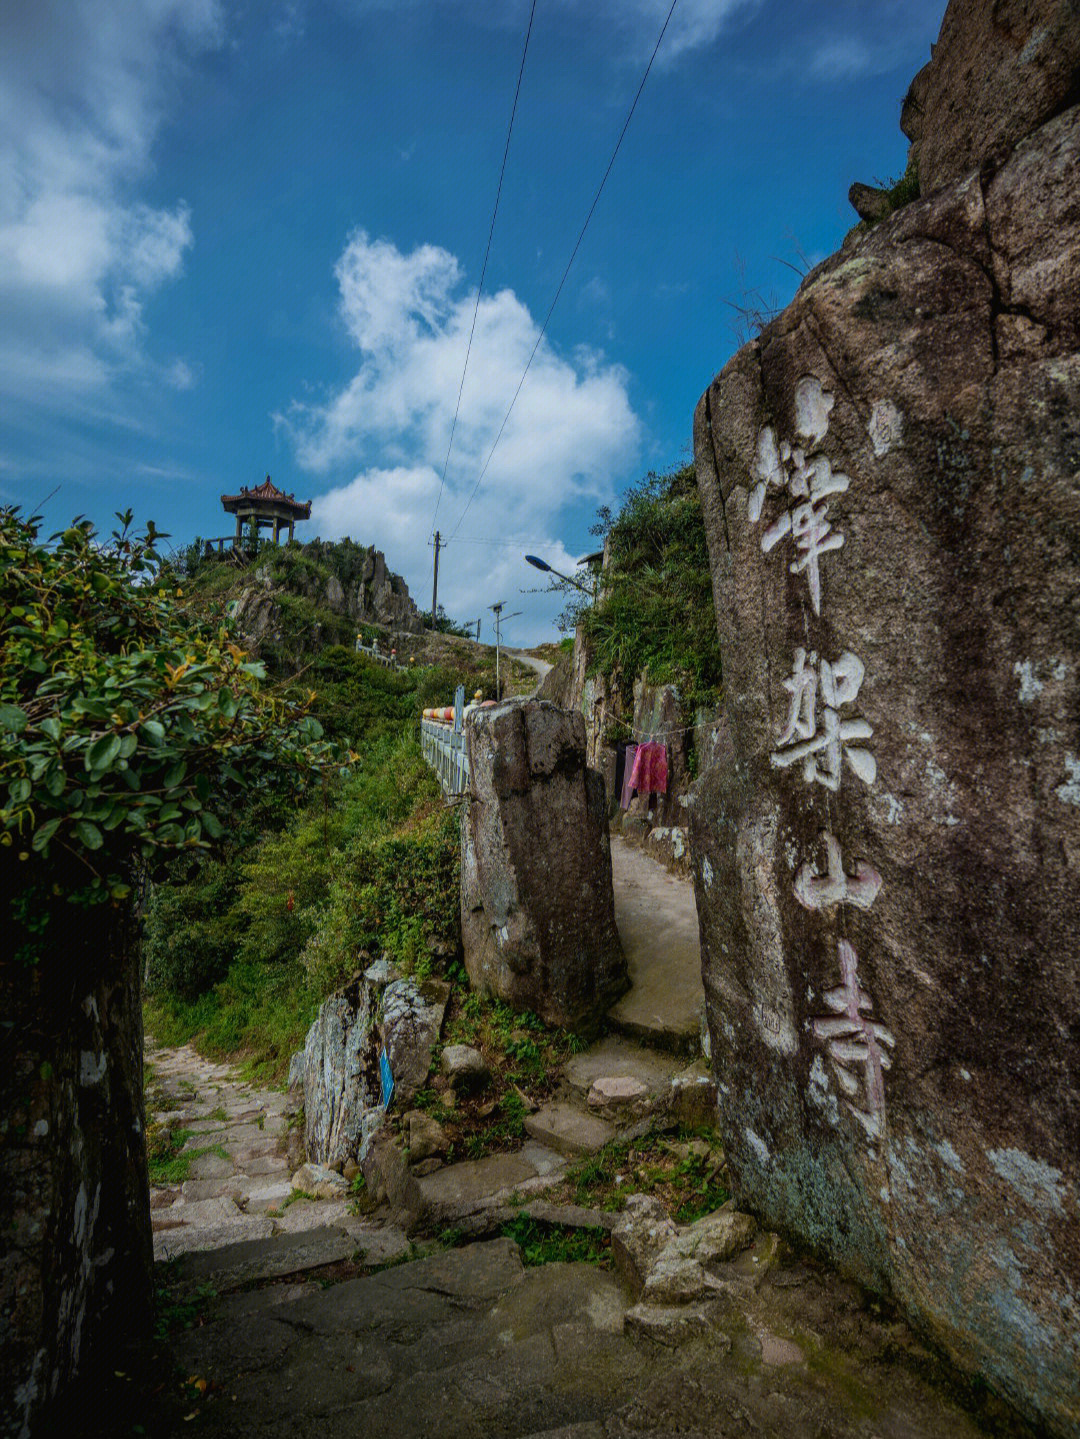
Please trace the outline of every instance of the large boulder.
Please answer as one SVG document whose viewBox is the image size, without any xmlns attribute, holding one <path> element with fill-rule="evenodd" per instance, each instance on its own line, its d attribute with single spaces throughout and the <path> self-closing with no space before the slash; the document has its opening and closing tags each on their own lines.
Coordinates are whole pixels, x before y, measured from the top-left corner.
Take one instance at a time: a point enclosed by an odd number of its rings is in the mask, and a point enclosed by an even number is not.
<svg viewBox="0 0 1080 1439">
<path fill-rule="evenodd" d="M 0 1298 L 0 1436 L 76 1433 L 82 1417 L 108 1404 L 116 1370 L 131 1374 L 139 1345 L 153 1329 L 153 1257 L 144 1127 L 142 1012 L 136 924 L 120 905 L 100 904 L 53 915 L 63 941 L 30 964 L 12 952 L 11 940 L 0 971 Z M 26 893 L 17 861 L 0 867 L 0 903 L 5 911 Z M 73 891 L 84 884 L 75 859 L 62 879 Z"/>
<path fill-rule="evenodd" d="M 725 668 L 726 708 L 712 761 L 697 785 L 691 821 L 707 1008 L 726 1154 L 741 1196 L 768 1224 L 797 1234 L 869 1284 L 893 1292 L 963 1365 L 977 1369 L 1051 1431 L 1076 1434 L 1080 1418 L 1080 1084 L 1075 1066 L 1080 1000 L 1080 108 L 1070 109 L 1024 140 L 1000 169 L 971 175 L 900 211 L 810 274 L 792 304 L 721 372 L 697 407 L 694 438 Z"/>
<path fill-rule="evenodd" d="M 378 961 L 325 1000 L 309 1030 L 303 1051 L 293 1056 L 289 1076 L 290 1087 L 303 1085 L 306 1156 L 315 1165 L 339 1166 L 363 1158 L 383 1118 L 380 1059 L 384 1049 L 395 1085 L 391 1103 L 405 1108 L 425 1082 L 431 1063 L 432 1048 L 439 1036 L 449 995 L 449 985 L 434 979 L 419 983 L 412 978 L 399 978 L 385 961 Z"/>
<path fill-rule="evenodd" d="M 303 1072 L 306 1153 L 309 1160 L 318 1165 L 338 1165 L 361 1156 L 382 1116 L 379 1065 L 380 1043 L 375 1023 L 381 987 L 358 974 L 351 982 L 324 1001 L 308 1033 L 304 1049 Z"/>
<path fill-rule="evenodd" d="M 950 0 L 930 62 L 915 77 L 904 103 L 901 124 L 912 144 L 923 194 L 975 170 L 985 160 L 999 159 L 1035 128 L 1080 101 L 1080 0 Z"/>
<path fill-rule="evenodd" d="M 462 819 L 462 921 L 465 964 L 473 986 L 498 997 L 518 1011 L 532 1010 L 548 1023 L 589 1031 L 628 986 L 626 964 L 616 928 L 603 780 L 585 764 L 585 726 L 581 713 L 569 714 L 546 702 L 512 702 L 473 711 L 465 723 L 472 784 Z"/>
</svg>

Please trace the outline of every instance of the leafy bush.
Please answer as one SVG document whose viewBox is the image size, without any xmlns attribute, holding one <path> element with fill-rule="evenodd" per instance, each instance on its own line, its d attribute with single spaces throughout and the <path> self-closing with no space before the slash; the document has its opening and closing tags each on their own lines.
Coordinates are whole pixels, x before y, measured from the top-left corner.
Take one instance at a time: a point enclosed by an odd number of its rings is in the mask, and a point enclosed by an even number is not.
<svg viewBox="0 0 1080 1439">
<path fill-rule="evenodd" d="M 678 684 L 688 709 L 718 702 L 722 675 L 704 524 L 692 465 L 667 474 L 651 473 L 628 493 L 609 530 L 609 556 L 598 601 L 577 616 L 589 642 L 593 670 L 616 680 L 627 703 L 632 703 L 633 680 L 644 670 L 651 682 Z M 601 528 L 610 517 L 601 512 Z"/>
<path fill-rule="evenodd" d="M 265 691 L 262 667 L 231 642 L 227 633 L 196 622 L 183 610 L 181 590 L 158 583 L 154 525 L 142 537 L 130 534 L 131 512 L 120 516 L 121 528 L 103 546 L 88 521 L 79 520 L 47 544 L 39 538 L 39 522 L 0 509 L 0 785 L 0 883 L 16 926 L 16 950 L 23 959 L 34 960 L 61 896 L 75 904 L 129 900 L 134 859 L 158 863 L 171 853 L 206 851 L 224 832 L 223 818 L 252 790 L 270 784 L 300 790 L 314 770 L 332 758 L 317 722 Z"/>
</svg>

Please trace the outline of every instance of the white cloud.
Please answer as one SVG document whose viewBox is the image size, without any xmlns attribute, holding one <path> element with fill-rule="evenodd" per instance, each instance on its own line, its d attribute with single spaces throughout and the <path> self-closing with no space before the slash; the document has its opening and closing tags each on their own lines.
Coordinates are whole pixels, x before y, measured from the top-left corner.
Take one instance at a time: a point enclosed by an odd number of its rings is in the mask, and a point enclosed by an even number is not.
<svg viewBox="0 0 1080 1439">
<path fill-rule="evenodd" d="M 361 356 L 354 378 L 322 405 L 295 404 L 276 420 L 294 442 L 300 464 L 318 476 L 357 465 L 354 478 L 315 497 L 312 527 L 326 537 L 346 534 L 384 549 L 390 565 L 404 574 L 421 608 L 430 604 L 431 551 L 428 544 L 436 505 L 441 533 L 455 537 L 441 564 L 440 595 L 450 614 L 475 615 L 494 600 L 514 600 L 509 609 L 525 608 L 531 633 L 541 634 L 562 605 L 517 593 L 539 579 L 522 561 L 524 551 L 539 552 L 559 569 L 575 561 L 558 538 L 560 519 L 569 506 L 607 501 L 638 454 L 639 423 L 630 403 L 625 372 L 586 348 L 567 358 L 541 344 L 472 508 L 456 530 L 536 340 L 539 325 L 509 289 L 482 298 L 444 492 L 438 496 L 476 296 L 462 287 L 459 263 L 445 250 L 426 244 L 407 254 L 360 231 L 352 236 L 336 267 L 342 319 Z M 473 545 L 473 536 L 499 542 Z"/>
<path fill-rule="evenodd" d="M 731 19 L 741 12 L 749 13 L 758 8 L 764 0 L 680 0 L 674 11 L 657 58 L 657 65 L 669 65 L 685 53 L 709 47 L 716 41 Z M 670 6 L 670 0 L 602 0 L 601 11 L 618 30 L 634 51 L 650 54 Z M 566 8 L 579 8 L 581 0 L 562 0 Z"/>
<path fill-rule="evenodd" d="M 843 79 L 866 73 L 874 67 L 875 59 L 868 45 L 856 36 L 846 36 L 826 41 L 817 48 L 810 60 L 810 73 L 816 78 L 827 81 Z"/>
<path fill-rule="evenodd" d="M 189 212 L 181 200 L 160 209 L 138 202 L 131 189 L 149 170 L 152 145 L 163 115 L 168 90 L 188 56 L 221 42 L 222 22 L 218 0 L 67 0 L 60 5 L 14 0 L 5 7 L 4 45 L 0 53 L 0 300 L 6 331 L 0 351 L 0 392 L 49 403 L 51 391 L 100 389 L 121 368 L 141 361 L 143 301 L 157 286 L 176 277 L 193 238 Z"/>
</svg>

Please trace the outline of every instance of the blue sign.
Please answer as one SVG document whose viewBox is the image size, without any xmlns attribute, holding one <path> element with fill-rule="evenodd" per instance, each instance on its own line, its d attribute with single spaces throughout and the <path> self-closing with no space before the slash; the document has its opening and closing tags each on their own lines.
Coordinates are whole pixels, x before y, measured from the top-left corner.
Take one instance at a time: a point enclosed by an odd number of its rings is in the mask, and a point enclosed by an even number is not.
<svg viewBox="0 0 1080 1439">
<path fill-rule="evenodd" d="M 386 1049 L 382 1048 L 380 1055 L 380 1066 L 381 1096 L 383 1108 L 388 1109 L 393 1095 L 394 1087 L 394 1082 Z"/>
</svg>

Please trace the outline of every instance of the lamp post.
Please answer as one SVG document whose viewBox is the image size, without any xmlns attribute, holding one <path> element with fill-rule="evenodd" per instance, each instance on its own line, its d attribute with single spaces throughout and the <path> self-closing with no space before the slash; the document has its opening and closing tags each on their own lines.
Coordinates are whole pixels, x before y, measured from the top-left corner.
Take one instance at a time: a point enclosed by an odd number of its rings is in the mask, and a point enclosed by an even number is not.
<svg viewBox="0 0 1080 1439">
<path fill-rule="evenodd" d="M 593 591 L 581 582 L 557 570 L 544 560 L 536 556 L 527 554 L 524 557 L 526 562 L 543 572 L 552 574 L 577 588 L 581 591 L 592 596 Z"/>
<path fill-rule="evenodd" d="M 503 617 L 502 612 L 506 602 L 500 602 L 489 607 L 495 615 L 496 651 L 496 700 L 501 700 L 500 662 L 501 658 L 501 624 Z M 505 616 L 506 619 L 515 617 L 522 612 L 514 612 L 513 614 Z"/>
</svg>

